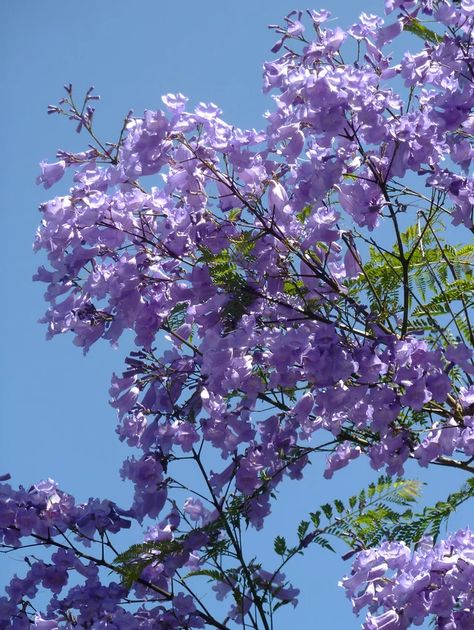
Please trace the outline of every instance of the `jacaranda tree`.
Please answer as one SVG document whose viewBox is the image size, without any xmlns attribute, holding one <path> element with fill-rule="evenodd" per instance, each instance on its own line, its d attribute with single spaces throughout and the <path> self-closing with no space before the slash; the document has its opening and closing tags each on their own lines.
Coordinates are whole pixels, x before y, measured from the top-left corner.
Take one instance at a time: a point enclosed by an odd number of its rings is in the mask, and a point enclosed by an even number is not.
<svg viewBox="0 0 474 630">
<path fill-rule="evenodd" d="M 346 31 L 332 25 L 327 11 L 292 12 L 275 31 L 279 39 L 272 51 L 279 56 L 264 65 L 264 90 L 274 98 L 263 131 L 239 129 L 221 120 L 219 107 L 202 103 L 190 112 L 181 93 L 163 96 L 164 111 L 146 111 L 141 118 L 128 114 L 116 143 L 103 142 L 94 132 L 94 91 L 77 102 L 71 86 L 50 113 L 69 116 L 90 142 L 83 153 L 59 152 L 55 163 L 42 163 L 39 181 L 48 189 L 70 169 L 74 181 L 67 193 L 44 203 L 35 247 L 48 255 L 34 279 L 46 283 L 48 337 L 68 332 L 85 352 L 100 338 L 117 345 L 124 331 L 133 331 L 135 346 L 121 375 L 113 375 L 110 393 L 119 418 L 118 436 L 134 450 L 120 471 L 135 487 L 133 504 L 124 508 L 99 498 L 80 505 L 51 479 L 18 490 L 5 483 L 0 486 L 0 528 L 3 552 L 32 547 L 22 577 L 14 576 L 0 601 L 0 628 L 194 628 L 278 628 L 277 608 L 297 601 L 298 591 L 285 577 L 286 564 L 310 547 L 346 546 L 347 573 L 341 583 L 366 629 L 400 630 L 430 620 L 443 629 L 474 629 L 474 535 L 468 528 L 439 539 L 444 520 L 474 495 L 473 276 L 473 227 L 474 181 L 469 171 L 474 151 L 474 0 L 384 0 L 388 21 L 366 13 Z M 243 544 L 248 528 L 263 529 L 283 480 L 301 480 L 310 461 L 327 457 L 326 479 L 358 457 L 366 457 L 379 475 L 370 486 L 322 506 L 294 525 L 294 538 L 275 538 L 275 563 L 264 567 L 256 551 Z M 461 488 L 432 507 L 415 508 L 420 484 L 402 476 L 408 461 L 458 469 Z M 147 530 L 131 549 L 117 549 L 114 534 L 146 519 Z M 393 39 L 398 38 L 411 51 L 392 59 Z M 209 581 L 218 603 L 199 596 Z"/>
</svg>

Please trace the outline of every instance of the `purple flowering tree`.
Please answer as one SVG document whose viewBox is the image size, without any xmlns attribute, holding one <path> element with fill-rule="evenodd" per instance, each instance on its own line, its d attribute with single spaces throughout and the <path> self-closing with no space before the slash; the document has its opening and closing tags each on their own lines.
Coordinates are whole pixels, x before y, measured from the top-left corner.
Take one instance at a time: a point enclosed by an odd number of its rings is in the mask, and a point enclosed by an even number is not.
<svg viewBox="0 0 474 630">
<path fill-rule="evenodd" d="M 117 345 L 124 331 L 133 331 L 135 345 L 122 374 L 113 375 L 110 394 L 119 419 L 117 434 L 133 450 L 120 471 L 135 487 L 133 505 L 123 507 L 99 498 L 80 505 L 51 479 L 18 489 L 0 483 L 0 533 L 3 552 L 33 547 L 23 577 L 14 576 L 0 599 L 0 628 L 235 628 L 273 629 L 279 606 L 297 603 L 298 589 L 285 579 L 286 564 L 310 546 L 345 545 L 344 558 L 353 561 L 341 583 L 366 629 L 401 630 L 431 619 L 439 629 L 474 628 L 474 536 L 468 528 L 439 539 L 442 522 L 474 495 L 473 244 L 474 181 L 470 169 L 474 148 L 474 1 L 385 0 L 387 19 L 365 14 L 347 30 L 332 27 L 327 11 L 292 12 L 275 31 L 279 39 L 272 51 L 278 57 L 264 65 L 264 91 L 272 94 L 273 104 L 262 131 L 238 129 L 222 120 L 217 105 L 201 103 L 190 112 L 181 93 L 163 96 L 164 110 L 128 115 L 115 143 L 102 142 L 94 133 L 94 91 L 77 103 L 72 87 L 50 113 L 68 116 L 91 142 L 83 153 L 58 152 L 56 163 L 42 163 L 38 181 L 48 190 L 70 170 L 73 184 L 66 193 L 43 204 L 35 247 L 48 255 L 34 279 L 46 283 L 48 337 L 68 332 L 85 353 L 100 338 Z M 283 480 L 301 480 L 309 462 L 326 457 L 326 479 L 358 457 L 366 457 L 381 475 L 366 489 L 323 506 L 295 525 L 294 540 L 276 536 L 274 565 L 264 567 L 256 551 L 243 552 L 246 528 L 262 529 Z M 424 466 L 444 466 L 459 470 L 461 489 L 433 506 L 416 511 L 419 483 L 402 478 L 409 458 Z M 113 536 L 133 523 L 148 524 L 141 539 L 129 549 L 118 549 Z M 386 52 L 395 38 L 404 37 L 410 49 L 397 60 Z M 199 595 L 208 581 L 219 604 Z M 48 592 L 49 602 L 36 604 Z"/>
</svg>

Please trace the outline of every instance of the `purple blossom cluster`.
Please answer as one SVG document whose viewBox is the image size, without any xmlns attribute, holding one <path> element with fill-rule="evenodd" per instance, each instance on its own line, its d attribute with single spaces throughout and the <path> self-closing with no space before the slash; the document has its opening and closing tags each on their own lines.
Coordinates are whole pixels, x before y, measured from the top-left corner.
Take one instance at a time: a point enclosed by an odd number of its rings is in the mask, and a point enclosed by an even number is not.
<svg viewBox="0 0 474 630">
<path fill-rule="evenodd" d="M 0 597 L 0 627 L 20 629 L 33 627 L 43 629 L 85 627 L 101 628 L 113 622 L 115 627 L 126 629 L 162 627 L 167 628 L 204 627 L 204 620 L 198 613 L 191 596 L 180 593 L 173 597 L 172 609 L 165 604 L 172 598 L 168 588 L 176 570 L 184 566 L 193 566 L 195 550 L 203 546 L 203 540 L 189 537 L 177 552 L 148 564 L 134 584 L 133 592 L 122 583 L 115 566 L 105 560 L 104 549 L 115 550 L 109 536 L 129 527 L 135 516 L 130 510 L 125 511 L 109 501 L 89 500 L 87 504 L 76 505 L 73 498 L 59 489 L 56 483 L 49 479 L 28 489 L 13 490 L 9 484 L 0 484 L 0 542 L 5 549 L 20 548 L 22 538 L 33 540 L 29 547 L 43 546 L 54 549 L 47 560 L 39 559 L 32 555 L 26 558 L 29 569 L 24 577 L 13 577 L 6 589 L 7 597 Z M 179 516 L 173 510 L 163 521 L 147 534 L 146 540 L 172 540 L 174 531 L 179 523 Z M 51 591 L 51 599 L 45 612 L 32 615 L 31 603 L 37 594 Z M 143 605 L 135 610 L 127 610 L 133 602 L 133 596 L 142 599 Z M 113 571 L 118 579 L 113 581 L 104 574 L 104 570 Z M 101 553 L 95 556 L 92 548 L 100 545 Z M 153 607 L 145 606 L 151 602 Z"/>
<path fill-rule="evenodd" d="M 200 568 L 213 537 L 237 545 L 223 521 L 236 500 L 242 518 L 259 530 L 270 512 L 272 498 L 283 478 L 300 479 L 314 454 L 329 450 L 325 478 L 364 453 L 373 467 L 400 476 L 408 459 L 468 468 L 474 453 L 473 337 L 447 336 L 448 327 L 428 312 L 430 331 L 410 329 L 412 291 L 408 268 L 413 253 L 404 250 L 398 216 L 412 214 L 412 224 L 439 210 L 464 229 L 472 230 L 473 185 L 471 176 L 474 82 L 470 51 L 474 13 L 472 2 L 386 0 L 386 13 L 400 12 L 391 22 L 364 13 L 350 29 L 332 28 L 326 11 L 292 12 L 276 31 L 280 38 L 272 51 L 282 56 L 264 65 L 264 91 L 272 94 L 274 106 L 262 131 L 240 129 L 225 122 L 217 105 L 200 103 L 190 112 L 183 94 L 164 95 L 164 110 L 145 111 L 143 117 L 128 116 L 119 141 L 74 154 L 60 151 L 57 163 L 42 162 L 38 180 L 47 190 L 72 168 L 74 181 L 68 193 L 44 203 L 34 248 L 48 256 L 34 278 L 46 284 L 48 338 L 69 331 L 85 353 L 101 338 L 116 345 L 125 331 L 133 331 L 136 348 L 127 359 L 124 374 L 113 376 L 109 395 L 120 420 L 116 432 L 135 451 L 122 465 L 121 476 L 135 484 L 134 500 L 127 512 L 104 500 L 78 506 L 53 483 L 17 491 L 3 485 L 0 506 L 3 543 L 16 548 L 27 537 L 57 548 L 49 563 L 34 560 L 25 578 L 14 578 L 7 590 L 10 600 L 0 600 L 0 620 L 15 618 L 10 627 L 27 627 L 26 595 L 33 599 L 40 584 L 54 594 L 47 611 L 34 622 L 39 628 L 68 627 L 71 610 L 86 627 L 105 627 L 112 618 L 117 628 L 154 627 L 201 627 L 208 619 L 189 594 L 173 593 L 171 608 L 166 601 L 179 567 Z M 432 549 L 426 542 L 414 553 L 395 543 L 361 554 L 344 585 L 356 600 L 355 609 L 384 607 L 381 617 L 368 617 L 366 628 L 404 628 L 431 613 L 450 620 L 440 627 L 464 628 L 470 582 L 465 564 L 473 563 L 470 533 L 455 535 L 456 560 L 443 560 L 451 542 Z M 139 598 L 158 588 L 159 605 L 126 612 L 122 604 L 129 596 L 123 585 L 102 580 L 97 560 L 58 543 L 68 535 L 87 545 L 147 518 L 159 521 L 147 539 L 173 541 L 186 530 L 181 549 L 147 566 L 134 586 Z M 383 222 L 393 226 L 399 254 L 381 248 L 400 265 L 400 311 L 378 315 L 367 295 L 373 285 L 354 291 L 367 274 L 364 265 L 373 232 Z M 250 566 L 243 574 L 245 585 L 227 617 L 241 623 L 260 593 L 295 603 L 296 592 L 281 574 Z M 430 33 L 418 50 L 395 61 L 388 52 L 394 39 L 426 17 L 436 21 L 443 34 Z M 192 460 L 206 484 L 206 500 L 196 492 L 177 507 L 175 461 Z M 64 100 L 49 112 L 70 115 L 85 132 L 92 130 L 91 90 L 80 113 L 73 105 L 71 85 Z M 207 470 L 200 453 L 213 448 L 224 462 L 215 470 Z M 219 597 L 238 591 L 239 579 L 230 573 L 217 589 Z M 73 569 L 86 580 L 60 597 Z M 342 48 L 348 44 L 359 51 L 352 65 L 343 61 Z M 431 218 L 419 227 L 417 246 L 422 253 Z M 417 175 L 420 190 L 411 189 L 403 178 Z M 396 579 L 382 578 L 387 570 L 396 572 Z M 420 602 L 407 605 L 414 592 Z"/>
<path fill-rule="evenodd" d="M 430 614 L 436 619 L 436 628 L 466 630 L 472 627 L 474 604 L 474 537 L 470 529 L 459 531 L 434 546 L 432 539 L 422 539 L 413 553 L 404 542 L 387 542 L 377 548 L 361 552 L 354 563 L 351 575 L 344 578 L 341 583 L 352 600 L 354 612 L 358 613 L 367 606 L 370 611 L 363 625 L 364 630 L 402 630 L 413 625 L 420 626 Z"/>
</svg>

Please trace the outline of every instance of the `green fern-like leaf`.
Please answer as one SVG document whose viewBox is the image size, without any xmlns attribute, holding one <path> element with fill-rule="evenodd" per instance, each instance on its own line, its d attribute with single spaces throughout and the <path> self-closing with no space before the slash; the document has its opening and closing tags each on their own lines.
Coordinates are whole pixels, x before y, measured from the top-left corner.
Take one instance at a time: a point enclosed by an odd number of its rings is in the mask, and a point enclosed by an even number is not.
<svg viewBox="0 0 474 630">
<path fill-rule="evenodd" d="M 179 540 L 166 540 L 164 541 L 149 541 L 139 544 L 133 545 L 124 552 L 116 556 L 113 562 L 117 571 L 121 576 L 123 584 L 128 588 L 138 579 L 146 567 L 156 562 L 160 562 L 163 558 L 182 551 L 183 543 Z"/>
<path fill-rule="evenodd" d="M 474 480 L 470 480 L 459 490 L 449 495 L 445 501 L 437 502 L 434 506 L 426 507 L 421 514 L 416 515 L 407 522 L 402 522 L 396 525 L 390 533 L 389 538 L 403 540 L 408 543 L 416 543 L 425 535 L 429 535 L 433 537 L 435 541 L 439 536 L 442 526 L 456 510 L 460 505 L 474 497 Z"/>
<path fill-rule="evenodd" d="M 178 302 L 174 307 L 168 317 L 168 325 L 171 331 L 175 331 L 183 324 L 186 316 L 186 311 L 189 303 L 183 302 Z"/>
<path fill-rule="evenodd" d="M 404 30 L 409 32 L 417 36 L 425 41 L 435 44 L 439 44 L 443 39 L 442 37 L 432 30 L 423 25 L 420 21 L 415 18 L 410 17 L 409 20 L 404 23 Z"/>
<path fill-rule="evenodd" d="M 444 280 L 443 287 L 443 291 L 435 295 L 425 304 L 421 307 L 418 307 L 412 312 L 415 317 L 423 316 L 428 311 L 433 315 L 441 315 L 449 312 L 450 307 L 450 303 L 463 300 L 467 297 L 469 305 L 473 303 L 474 289 L 474 279 L 460 279 L 449 283 Z"/>
<path fill-rule="evenodd" d="M 319 539 L 327 540 L 326 536 L 330 535 L 340 539 L 354 548 L 358 548 L 362 545 L 368 547 L 374 545 L 388 535 L 391 530 L 398 524 L 401 518 L 408 518 L 411 513 L 410 505 L 420 497 L 421 483 L 415 480 L 398 479 L 394 480 L 388 476 L 381 476 L 377 481 L 371 484 L 357 496 L 350 497 L 346 503 L 337 498 L 332 504 L 323 504 L 319 510 L 310 514 L 311 521 L 315 529 L 309 534 L 315 534 L 314 542 L 324 545 Z M 328 523 L 324 525 L 320 522 L 323 514 Z M 305 536 L 308 528 L 304 532 Z"/>
<path fill-rule="evenodd" d="M 277 536 L 274 541 L 274 549 L 275 553 L 281 556 L 282 556 L 286 553 L 287 549 L 287 544 L 285 538 L 281 536 Z"/>
<path fill-rule="evenodd" d="M 307 521 L 301 521 L 298 527 L 297 534 L 300 541 L 302 541 L 306 535 L 307 532 L 311 524 Z"/>
<path fill-rule="evenodd" d="M 208 577 L 213 581 L 226 582 L 226 576 L 221 572 L 217 570 L 207 569 L 201 569 L 199 570 L 191 571 L 182 578 L 187 579 L 191 577 L 203 576 Z"/>
</svg>

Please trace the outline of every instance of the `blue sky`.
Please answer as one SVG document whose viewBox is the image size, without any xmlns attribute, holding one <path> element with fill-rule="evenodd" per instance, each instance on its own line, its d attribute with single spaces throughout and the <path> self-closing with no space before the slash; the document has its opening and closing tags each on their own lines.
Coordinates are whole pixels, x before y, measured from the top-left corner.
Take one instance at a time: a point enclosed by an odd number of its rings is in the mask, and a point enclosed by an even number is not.
<svg viewBox="0 0 474 630">
<path fill-rule="evenodd" d="M 84 149 L 86 138 L 75 135 L 73 125 L 62 119 L 46 115 L 46 107 L 61 98 L 63 83 L 72 82 L 79 94 L 92 84 L 102 97 L 96 116 L 98 134 L 107 140 L 115 140 L 124 115 L 132 108 L 136 113 L 160 107 L 162 93 L 181 91 L 194 103 L 212 100 L 224 110 L 224 118 L 242 127 L 263 127 L 262 114 L 272 103 L 261 91 L 261 68 L 276 37 L 265 26 L 279 22 L 294 7 L 294 0 L 186 1 L 134 0 L 82 0 L 79 4 L 57 0 L 5 0 L 0 7 L 1 152 L 3 243 L 0 249 L 3 305 L 0 311 L 2 337 L 1 380 L 1 446 L 0 473 L 11 472 L 14 482 L 26 485 L 49 476 L 82 501 L 91 496 L 108 497 L 125 506 L 131 499 L 131 488 L 119 479 L 118 468 L 129 451 L 115 439 L 115 411 L 107 405 L 111 372 L 122 370 L 126 347 L 115 350 L 102 342 L 84 358 L 68 337 L 45 342 L 45 330 L 37 321 L 44 311 L 43 288 L 30 280 L 41 259 L 33 255 L 31 245 L 39 218 L 37 207 L 49 194 L 34 184 L 40 159 L 53 159 L 57 149 Z M 301 604 L 295 611 L 283 610 L 275 628 L 316 626 L 348 629 L 360 627 L 336 582 L 349 567 L 328 553 L 314 548 L 287 573 L 302 590 Z M 266 534 L 258 543 L 261 549 L 270 549 L 273 536 L 286 530 L 295 532 L 297 521 L 330 497 L 343 497 L 360 488 L 375 475 L 362 463 L 357 463 L 328 482 L 321 478 L 321 465 L 314 466 L 305 483 L 286 486 L 276 506 Z M 329 8 L 344 27 L 351 23 L 361 11 L 381 13 L 383 0 L 333 0 L 318 8 Z M 427 496 L 440 498 L 462 481 L 459 475 L 438 470 L 423 474 L 432 484 Z M 20 567 L 17 556 L 0 565 L 4 579 Z M 294 524 L 288 520 L 288 514 L 296 514 Z M 462 515 L 453 525 L 463 525 Z M 60 185 L 52 193 L 64 192 Z"/>
</svg>

